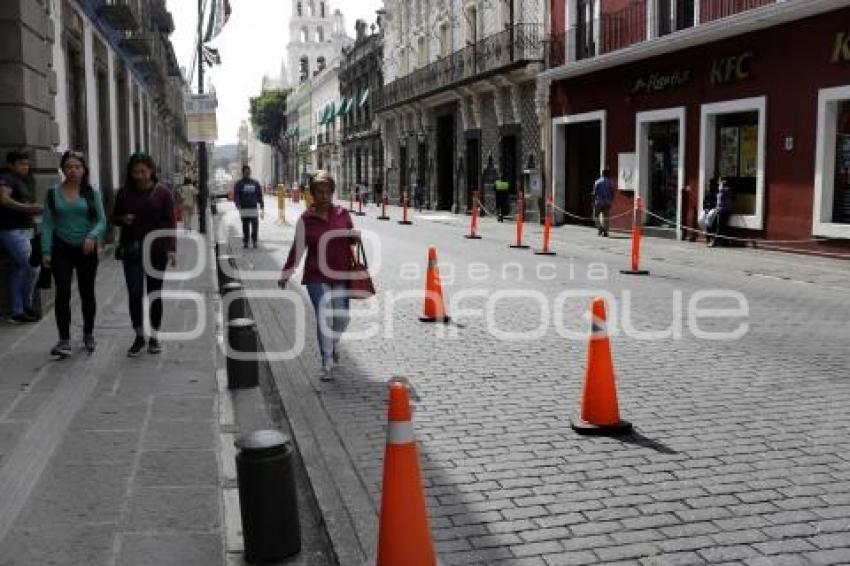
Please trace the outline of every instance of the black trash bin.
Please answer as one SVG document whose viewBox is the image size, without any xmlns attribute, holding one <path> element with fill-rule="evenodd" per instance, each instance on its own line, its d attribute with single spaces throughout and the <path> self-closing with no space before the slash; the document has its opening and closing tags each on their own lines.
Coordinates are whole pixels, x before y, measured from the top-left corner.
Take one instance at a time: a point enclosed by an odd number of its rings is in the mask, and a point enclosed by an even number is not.
<svg viewBox="0 0 850 566">
<path fill-rule="evenodd" d="M 236 456 L 237 477 L 241 511 L 245 561 L 250 563 L 261 562 L 276 562 L 300 552 L 301 546 L 300 527 L 293 461 L 294 451 L 290 437 L 277 430 L 259 430 L 244 435 L 235 442 L 238 452 Z"/>
<path fill-rule="evenodd" d="M 244 288 L 241 283 L 233 281 L 225 285 L 222 289 L 222 305 L 225 310 L 224 315 L 224 320 L 228 323 L 233 320 L 243 318 L 250 318 L 248 302 L 244 295 Z"/>
<path fill-rule="evenodd" d="M 227 325 L 226 364 L 228 388 L 233 389 L 257 387 L 258 383 L 258 374 L 259 368 L 258 361 L 259 343 L 257 335 L 256 324 L 254 320 L 245 318 L 231 320 Z"/>
</svg>

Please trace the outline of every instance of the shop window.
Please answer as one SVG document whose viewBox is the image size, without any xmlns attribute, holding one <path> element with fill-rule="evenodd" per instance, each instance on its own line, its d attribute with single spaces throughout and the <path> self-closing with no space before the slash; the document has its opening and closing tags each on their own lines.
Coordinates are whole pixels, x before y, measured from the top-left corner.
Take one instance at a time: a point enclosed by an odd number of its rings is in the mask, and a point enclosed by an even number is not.
<svg viewBox="0 0 850 566">
<path fill-rule="evenodd" d="M 835 171 L 833 177 L 832 223 L 850 224 L 850 101 L 845 100 L 838 103 L 835 140 Z"/>
<path fill-rule="evenodd" d="M 815 171 L 813 234 L 821 236 L 850 238 L 850 86 L 820 90 Z"/>
<path fill-rule="evenodd" d="M 657 0 L 657 15 L 658 35 L 663 35 L 693 27 L 695 23 L 695 4 L 694 0 Z"/>
<path fill-rule="evenodd" d="M 763 222 L 766 101 L 764 97 L 702 105 L 702 133 L 700 163 L 700 197 L 703 202 L 712 202 L 716 195 L 719 179 L 726 179 L 733 195 L 733 209 L 730 224 L 737 227 L 763 230 Z"/>
<path fill-rule="evenodd" d="M 748 215 L 756 215 L 756 184 L 758 172 L 757 146 L 758 136 L 758 112 L 743 112 L 717 116 L 715 136 L 716 148 L 714 169 L 711 179 L 711 197 L 716 194 L 718 180 L 723 178 L 732 189 L 734 199 L 733 214 Z"/>
</svg>

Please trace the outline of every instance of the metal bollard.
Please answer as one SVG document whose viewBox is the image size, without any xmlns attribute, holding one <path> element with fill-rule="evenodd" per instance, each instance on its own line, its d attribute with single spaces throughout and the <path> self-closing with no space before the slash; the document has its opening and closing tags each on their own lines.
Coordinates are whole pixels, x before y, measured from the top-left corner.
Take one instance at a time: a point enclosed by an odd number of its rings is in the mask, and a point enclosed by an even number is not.
<svg viewBox="0 0 850 566">
<path fill-rule="evenodd" d="M 263 562 L 275 562 L 301 552 L 300 525 L 293 462 L 294 451 L 290 437 L 277 430 L 260 430 L 242 436 L 234 443 L 239 451 L 236 456 L 237 477 L 241 511 L 245 559 L 248 563 Z"/>
<path fill-rule="evenodd" d="M 227 327 L 226 364 L 228 384 L 229 389 L 249 388 L 258 386 L 258 376 L 259 370 L 258 357 L 259 345 L 255 321 L 251 319 L 241 318 L 227 322 Z"/>
<path fill-rule="evenodd" d="M 241 283 L 234 281 L 223 286 L 221 295 L 223 308 L 226 308 L 224 320 L 227 322 L 237 319 L 243 319 L 250 318 L 248 310 L 248 302 L 244 294 L 244 288 Z"/>
<path fill-rule="evenodd" d="M 236 268 L 236 259 L 234 256 L 225 254 L 226 255 L 219 255 L 217 263 L 217 275 L 219 288 L 220 292 L 228 283 L 236 281 L 238 282 L 237 278 L 232 275 Z M 226 270 L 224 266 L 228 266 Z"/>
</svg>

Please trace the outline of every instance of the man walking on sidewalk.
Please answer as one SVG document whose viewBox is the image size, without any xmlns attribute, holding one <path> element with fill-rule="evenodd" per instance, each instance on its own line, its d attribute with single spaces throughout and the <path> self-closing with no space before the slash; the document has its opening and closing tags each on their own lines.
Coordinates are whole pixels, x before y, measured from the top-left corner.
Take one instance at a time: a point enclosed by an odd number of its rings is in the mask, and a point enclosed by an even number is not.
<svg viewBox="0 0 850 566">
<path fill-rule="evenodd" d="M 243 247 L 247 249 L 250 241 L 256 249 L 257 247 L 259 221 L 264 215 L 264 203 L 261 185 L 255 180 L 251 178 L 251 168 L 245 164 L 242 169 L 242 179 L 234 186 L 234 202 L 241 215 L 243 234 Z"/>
<path fill-rule="evenodd" d="M 597 225 L 599 236 L 609 237 L 609 220 L 611 204 L 614 196 L 614 186 L 610 179 L 610 169 L 606 167 L 602 171 L 601 176 L 595 183 L 592 192 L 594 212 L 594 219 Z"/>
</svg>

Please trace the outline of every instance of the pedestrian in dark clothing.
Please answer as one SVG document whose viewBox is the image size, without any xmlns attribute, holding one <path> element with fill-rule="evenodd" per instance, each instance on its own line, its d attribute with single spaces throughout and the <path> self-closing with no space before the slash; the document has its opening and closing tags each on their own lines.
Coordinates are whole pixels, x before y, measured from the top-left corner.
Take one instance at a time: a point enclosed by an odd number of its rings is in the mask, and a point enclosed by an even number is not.
<svg viewBox="0 0 850 566">
<path fill-rule="evenodd" d="M 241 215 L 243 234 L 243 247 L 248 248 L 249 242 L 257 249 L 259 221 L 264 215 L 264 200 L 260 183 L 251 178 L 251 169 L 247 165 L 242 168 L 243 178 L 234 186 L 234 202 Z"/>
<path fill-rule="evenodd" d="M 710 247 L 715 247 L 719 245 L 727 245 L 728 242 L 723 238 L 726 232 L 732 211 L 732 193 L 727 180 L 719 179 L 719 188 L 716 199 L 716 212 L 714 224 L 714 236 L 710 243 Z"/>
<path fill-rule="evenodd" d="M 99 193 L 89 184 L 89 172 L 83 153 L 68 151 L 60 159 L 60 166 L 65 178 L 64 182 L 48 191 L 43 219 L 41 247 L 43 266 L 52 270 L 56 288 L 54 309 L 59 341 L 50 354 L 63 359 L 71 356 L 70 333 L 71 312 L 70 305 L 73 274 L 76 270 L 78 291 L 81 299 L 83 319 L 83 341 L 85 349 L 90 353 L 94 352 L 96 345 L 94 334 L 96 307 L 95 283 L 98 265 L 98 245 L 106 231 L 107 225 L 102 200 Z"/>
<path fill-rule="evenodd" d="M 32 242 L 34 230 L 33 218 L 42 212 L 42 206 L 36 203 L 34 193 L 25 181 L 29 176 L 30 167 L 28 154 L 17 151 L 10 151 L 7 155 L 6 166 L 0 173 L 0 247 L 4 248 L 12 263 L 9 281 L 10 321 L 16 323 L 27 323 L 39 320 L 38 314 L 33 310 L 32 299 L 35 286 L 38 276 L 38 269 L 32 267 L 30 261 L 32 254 Z"/>
<path fill-rule="evenodd" d="M 615 187 L 610 178 L 610 169 L 606 168 L 601 171 L 601 177 L 594 184 L 592 191 L 594 218 L 598 231 L 599 236 L 609 237 L 609 223 L 611 206 L 614 196 Z"/>
<path fill-rule="evenodd" d="M 156 167 L 151 157 L 145 154 L 137 153 L 132 156 L 127 165 L 125 185 L 116 196 L 112 222 L 121 227 L 120 251 L 128 294 L 130 316 L 135 338 L 127 354 L 131 357 L 137 356 L 146 345 L 143 308 L 145 297 L 160 292 L 163 286 L 164 273 L 168 265 L 176 266 L 176 224 L 174 200 L 166 186 L 159 182 L 155 174 Z M 149 316 L 150 336 L 147 342 L 149 354 L 157 354 L 162 351 L 157 335 L 161 326 L 163 311 L 161 298 L 150 300 Z M 150 254 L 145 258 L 146 247 Z M 147 271 L 148 265 L 153 271 Z"/>
</svg>

